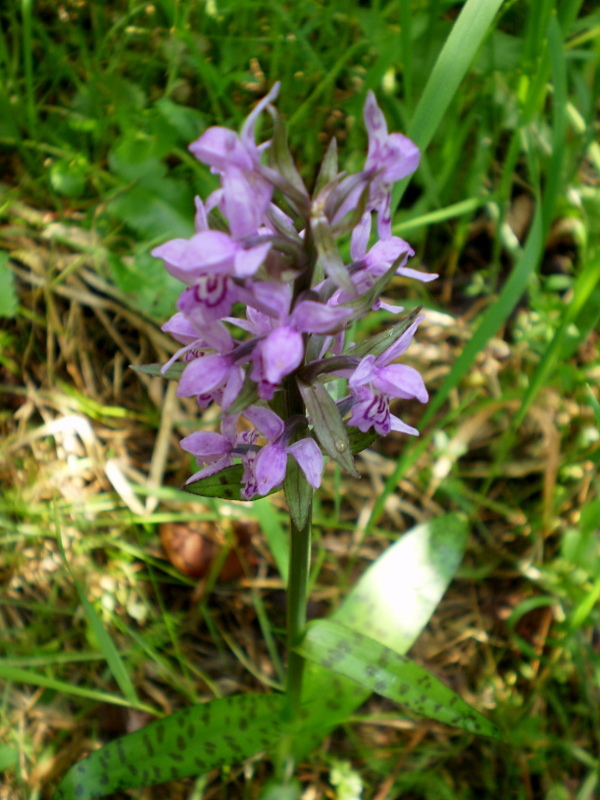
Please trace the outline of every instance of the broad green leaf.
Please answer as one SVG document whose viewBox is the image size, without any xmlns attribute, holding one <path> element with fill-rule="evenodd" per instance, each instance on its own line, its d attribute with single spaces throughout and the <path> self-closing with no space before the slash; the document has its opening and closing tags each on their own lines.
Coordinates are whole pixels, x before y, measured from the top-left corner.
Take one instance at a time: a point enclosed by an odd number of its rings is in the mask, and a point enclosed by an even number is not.
<svg viewBox="0 0 600 800">
<path fill-rule="evenodd" d="M 85 189 L 89 165 L 85 157 L 78 155 L 73 155 L 73 157 L 61 159 L 55 162 L 50 169 L 50 182 L 54 190 L 59 194 L 66 197 L 79 197 L 84 193 Z"/>
<path fill-rule="evenodd" d="M 493 723 L 471 707 L 456 694 L 424 669 L 400 653 L 394 651 L 372 638 L 330 620 L 318 620 L 309 624 L 301 644 L 295 648 L 298 653 L 323 667 L 352 679 L 367 688 L 399 703 L 418 715 L 428 717 L 482 735 L 502 739 L 501 733 Z"/>
<path fill-rule="evenodd" d="M 297 383 L 313 426 L 318 441 L 327 454 L 345 470 L 355 477 L 359 477 L 354 464 L 347 434 L 347 430 L 334 401 L 323 384 L 319 382 L 306 383 L 298 378 Z"/>
<path fill-rule="evenodd" d="M 117 739 L 86 757 L 70 769 L 54 794 L 54 800 L 86 800 L 120 791 L 203 774 L 216 767 L 238 763 L 262 751 L 273 747 L 281 735 L 279 724 L 281 698 L 277 695 L 240 694 L 189 707 L 148 725 L 133 733 Z"/>
<path fill-rule="evenodd" d="M 75 586 L 89 624 L 94 634 L 99 648 L 103 653 L 114 679 L 125 697 L 132 706 L 138 706 L 140 702 L 130 676 L 115 645 L 94 608 L 87 598 L 82 586 L 71 570 L 64 548 L 60 527 L 57 516 L 55 518 L 56 536 L 58 545 L 64 562 Z"/>
<path fill-rule="evenodd" d="M 0 250 L 0 317 L 9 318 L 13 318 L 16 313 L 18 305 L 18 301 L 15 284 L 15 276 L 8 264 L 9 257 L 7 252 Z"/>
<path fill-rule="evenodd" d="M 398 653 L 406 653 L 425 626 L 446 590 L 462 559 L 467 536 L 467 527 L 463 518 L 453 514 L 448 514 L 414 528 L 387 549 L 362 576 L 331 618 L 335 622 L 371 637 Z M 333 673 L 313 663 L 306 663 L 303 690 L 303 732 L 297 735 L 294 742 L 295 758 L 302 758 L 331 730 L 348 718 L 369 697 L 370 691 L 348 678 Z M 373 625 L 381 619 L 382 624 Z"/>
<path fill-rule="evenodd" d="M 184 370 L 188 364 L 181 362 L 173 363 L 165 373 L 161 372 L 163 364 L 151 364 L 139 366 L 135 365 L 130 365 L 131 369 L 141 373 L 156 377 L 161 377 L 173 380 L 179 380 Z"/>
</svg>

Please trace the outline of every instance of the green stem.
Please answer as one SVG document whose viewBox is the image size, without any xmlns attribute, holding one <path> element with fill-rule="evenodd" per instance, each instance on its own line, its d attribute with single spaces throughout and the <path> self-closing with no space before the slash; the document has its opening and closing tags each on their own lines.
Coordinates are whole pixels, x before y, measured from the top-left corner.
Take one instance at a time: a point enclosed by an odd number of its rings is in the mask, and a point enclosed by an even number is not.
<svg viewBox="0 0 600 800">
<path fill-rule="evenodd" d="M 292 650 L 300 642 L 306 623 L 307 590 L 310 562 L 311 536 L 311 513 L 309 512 L 306 524 L 302 529 L 297 528 L 292 519 L 290 524 L 291 537 L 289 578 L 287 612 L 287 630 L 288 664 L 284 710 L 284 721 L 291 723 L 297 719 L 300 707 L 304 659 Z"/>
</svg>

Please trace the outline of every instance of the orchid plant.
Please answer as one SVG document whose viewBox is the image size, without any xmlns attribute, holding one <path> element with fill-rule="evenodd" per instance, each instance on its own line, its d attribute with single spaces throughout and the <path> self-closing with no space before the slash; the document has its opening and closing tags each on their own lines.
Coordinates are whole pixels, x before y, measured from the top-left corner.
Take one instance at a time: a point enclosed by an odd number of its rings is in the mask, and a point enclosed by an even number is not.
<svg viewBox="0 0 600 800">
<path fill-rule="evenodd" d="M 404 309 L 382 299 L 386 289 L 396 274 L 426 283 L 437 277 L 405 266 L 414 250 L 391 229 L 391 193 L 393 184 L 416 171 L 420 151 L 406 136 L 390 132 L 372 91 L 367 93 L 364 110 L 369 149 L 363 170 L 353 175 L 338 172 L 335 138 L 327 149 L 312 194 L 308 191 L 289 153 L 284 123 L 274 104 L 280 87 L 277 83 L 248 116 L 239 134 L 222 127 L 210 127 L 188 149 L 219 176 L 221 186 L 204 201 L 196 197 L 195 234 L 189 239 L 172 239 L 152 251 L 184 286 L 174 316 L 162 327 L 182 346 L 159 372 L 178 381 L 177 395 L 196 398 L 200 410 L 214 403 L 220 407 L 220 431 L 199 430 L 184 438 L 180 445 L 196 459 L 199 469 L 187 480 L 186 489 L 199 495 L 250 501 L 283 487 L 290 514 L 286 685 L 283 694 L 240 694 L 187 708 L 109 744 L 84 759 L 69 772 L 56 793 L 56 799 L 98 797 L 116 790 L 204 773 L 214 767 L 243 761 L 265 751 L 272 757 L 276 782 L 291 785 L 295 762 L 375 690 L 418 713 L 488 736 L 498 736 L 496 727 L 428 673 L 404 656 L 411 637 L 400 635 L 403 622 L 389 619 L 384 596 L 370 603 L 380 621 L 364 618 L 364 586 L 389 569 L 390 559 L 374 566 L 331 619 L 306 623 L 307 586 L 310 562 L 312 494 L 320 486 L 326 458 L 358 478 L 353 455 L 392 431 L 415 436 L 419 432 L 389 410 L 392 399 L 428 401 L 424 380 L 415 368 L 396 362 L 410 345 L 423 318 L 418 309 L 399 318 L 391 327 L 361 343 L 348 341 L 354 323 L 380 308 L 399 316 Z M 272 121 L 272 139 L 257 145 L 255 129 L 260 116 L 266 112 Z M 344 263 L 337 242 L 350 237 L 350 263 Z M 378 241 L 369 248 L 374 214 Z"/>
</svg>

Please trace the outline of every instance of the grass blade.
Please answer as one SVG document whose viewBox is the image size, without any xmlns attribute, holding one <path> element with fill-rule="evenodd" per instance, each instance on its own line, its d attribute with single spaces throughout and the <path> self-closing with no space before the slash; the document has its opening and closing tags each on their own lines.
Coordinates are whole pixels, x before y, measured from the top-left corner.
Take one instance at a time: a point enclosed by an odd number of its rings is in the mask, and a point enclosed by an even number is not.
<svg viewBox="0 0 600 800">
<path fill-rule="evenodd" d="M 115 645 L 91 603 L 89 602 L 81 585 L 70 569 L 65 552 L 57 516 L 55 514 L 56 535 L 59 548 L 65 563 L 73 581 L 84 609 L 86 616 L 100 649 L 104 656 L 111 672 L 116 682 L 129 704 L 133 706 L 139 706 L 140 702 L 130 676 L 123 662 Z"/>
<path fill-rule="evenodd" d="M 423 151 L 431 140 L 491 25 L 503 0 L 467 0 L 462 9 L 441 51 L 410 123 L 407 134 Z M 392 199 L 392 215 L 397 207 L 408 181 L 406 179 L 395 186 Z"/>
</svg>

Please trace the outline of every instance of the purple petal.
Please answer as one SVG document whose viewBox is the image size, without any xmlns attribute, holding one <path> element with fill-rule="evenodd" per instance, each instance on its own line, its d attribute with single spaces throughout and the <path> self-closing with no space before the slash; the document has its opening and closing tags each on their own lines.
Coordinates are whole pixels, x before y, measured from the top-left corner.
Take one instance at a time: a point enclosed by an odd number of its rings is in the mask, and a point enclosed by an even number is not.
<svg viewBox="0 0 600 800">
<path fill-rule="evenodd" d="M 273 316 L 277 318 L 282 322 L 287 320 L 292 297 L 292 288 L 289 284 L 270 281 L 264 281 L 253 284 L 252 292 L 261 305 L 271 310 Z"/>
<path fill-rule="evenodd" d="M 351 378 L 349 380 L 349 385 L 352 387 L 358 387 L 371 382 L 375 373 L 375 357 L 371 354 L 363 358 L 353 373 Z"/>
<path fill-rule="evenodd" d="M 177 396 L 184 397 L 208 394 L 220 387 L 226 380 L 232 367 L 231 358 L 214 354 L 208 356 L 197 358 L 188 365 L 182 374 L 178 385 Z"/>
<path fill-rule="evenodd" d="M 399 275 L 410 278 L 415 279 L 421 282 L 427 283 L 434 280 L 440 276 L 434 273 L 427 273 L 409 268 L 402 267 L 398 269 L 396 274 Z"/>
<path fill-rule="evenodd" d="M 224 457 L 193 474 L 185 483 L 186 486 L 194 482 L 210 476 L 219 472 L 233 464 L 233 459 L 229 456 L 224 456 Z"/>
<path fill-rule="evenodd" d="M 239 277 L 246 277 L 254 275 L 265 259 L 271 247 L 271 242 L 248 249 L 240 249 L 235 256 L 234 265 L 234 274 Z"/>
<path fill-rule="evenodd" d="M 368 90 L 363 110 L 363 115 L 366 129 L 368 133 L 369 145 L 368 157 L 370 158 L 379 151 L 380 147 L 385 141 L 388 135 L 387 128 L 387 124 L 384 115 L 379 107 L 375 96 L 372 90 Z"/>
<path fill-rule="evenodd" d="M 218 126 L 207 129 L 195 142 L 189 145 L 188 150 L 200 161 L 216 169 L 220 172 L 224 172 L 228 166 L 234 165 L 241 169 L 251 170 L 254 166 L 252 158 L 234 131 Z"/>
<path fill-rule="evenodd" d="M 162 326 L 161 330 L 168 333 L 181 343 L 186 345 L 194 343 L 198 340 L 199 334 L 192 325 L 180 311 L 173 316 Z"/>
<path fill-rule="evenodd" d="M 311 438 L 304 438 L 286 448 L 287 452 L 293 456 L 303 471 L 310 485 L 314 488 L 319 488 L 324 464 L 322 452 L 316 442 Z"/>
<path fill-rule="evenodd" d="M 421 314 L 395 342 L 376 359 L 377 366 L 381 367 L 386 365 L 405 352 L 412 340 L 420 322 L 425 318 Z"/>
<path fill-rule="evenodd" d="M 255 234 L 259 226 L 266 207 L 262 208 L 257 202 L 254 190 L 247 179 L 246 174 L 234 166 L 229 166 L 222 177 L 226 214 L 232 235 L 236 238 L 240 238 L 244 236 Z"/>
<path fill-rule="evenodd" d="M 304 356 L 304 346 L 301 334 L 289 326 L 283 326 L 272 331 L 265 340 L 260 343 L 264 374 L 264 379 L 271 384 L 278 385 L 284 377 L 294 371 L 301 363 Z"/>
<path fill-rule="evenodd" d="M 194 224 L 196 233 L 207 231 L 209 228 L 207 217 L 207 210 L 203 202 L 198 195 L 194 199 L 196 210 Z"/>
<path fill-rule="evenodd" d="M 385 193 L 383 201 L 378 208 L 377 227 L 379 239 L 386 239 L 391 238 L 392 234 L 391 227 L 391 192 L 389 191 Z"/>
<path fill-rule="evenodd" d="M 226 454 L 231 452 L 232 446 L 229 440 L 221 434 L 215 432 L 205 431 L 198 431 L 185 438 L 180 441 L 180 445 L 185 451 L 190 453 L 201 461 L 212 460 Z"/>
<path fill-rule="evenodd" d="M 392 430 L 415 436 L 419 436 L 419 433 L 417 429 L 413 427 L 408 425 L 394 415 L 390 415 L 391 429 Z"/>
<path fill-rule="evenodd" d="M 364 258 L 367 252 L 367 248 L 370 236 L 372 223 L 371 216 L 371 212 L 367 211 L 363 216 L 358 224 L 352 232 L 350 253 L 353 260 L 357 261 Z"/>
<path fill-rule="evenodd" d="M 256 405 L 252 405 L 244 410 L 244 415 L 255 427 L 259 432 L 265 436 L 272 442 L 279 438 L 283 432 L 284 428 L 284 424 L 280 417 L 271 409 Z"/>
<path fill-rule="evenodd" d="M 243 368 L 234 366 L 230 371 L 221 402 L 222 410 L 227 410 L 232 403 L 236 400 L 241 390 L 244 383 L 245 375 Z"/>
<path fill-rule="evenodd" d="M 351 309 L 325 305 L 321 303 L 309 300 L 305 300 L 298 303 L 291 315 L 290 322 L 297 331 L 323 334 L 332 332 L 340 326 L 352 313 Z"/>
<path fill-rule="evenodd" d="M 381 161 L 380 166 L 386 166 L 383 177 L 387 184 L 392 184 L 401 180 L 411 174 L 417 169 L 420 159 L 420 153 L 419 149 L 412 141 L 402 134 L 394 133 L 388 136 L 383 146 L 380 157 Z"/>
<path fill-rule="evenodd" d="M 367 432 L 372 425 L 376 432 L 381 435 L 387 435 L 391 429 L 391 424 L 389 408 L 389 401 L 384 397 L 365 389 L 360 394 L 360 401 L 352 408 L 352 415 L 347 424 L 358 427 L 361 432 Z"/>
<path fill-rule="evenodd" d="M 414 251 L 406 241 L 401 238 L 393 235 L 392 237 L 378 241 L 369 251 L 364 260 L 365 266 L 371 271 L 379 275 L 384 273 L 403 253 L 405 257 L 400 266 L 401 269 L 408 258 L 414 255 Z"/>
<path fill-rule="evenodd" d="M 226 317 L 230 313 L 233 303 L 237 301 L 236 286 L 225 274 L 209 274 L 198 277 L 195 284 L 187 289 L 180 295 L 177 305 L 178 309 L 188 317 L 194 320 L 195 324 L 201 327 Z"/>
<path fill-rule="evenodd" d="M 406 365 L 393 364 L 377 369 L 372 383 L 376 390 L 390 397 L 396 397 L 406 399 L 416 398 L 423 403 L 427 402 L 429 398 L 422 377 L 416 369 Z"/>
<path fill-rule="evenodd" d="M 272 444 L 264 447 L 258 454 L 254 467 L 254 473 L 257 481 L 258 493 L 265 496 L 270 490 L 284 482 L 287 460 L 287 455 L 285 449 L 280 445 L 276 444 Z"/>
<path fill-rule="evenodd" d="M 193 283 L 196 277 L 209 273 L 230 272 L 233 266 L 235 255 L 239 247 L 228 234 L 218 231 L 205 231 L 192 236 L 189 240 L 181 239 L 172 240 L 154 249 L 152 255 L 163 259 L 166 267 L 170 274 L 186 283 Z"/>
<path fill-rule="evenodd" d="M 273 86 L 269 93 L 258 103 L 246 119 L 241 130 L 240 139 L 246 149 L 252 151 L 253 148 L 256 148 L 255 139 L 255 133 L 254 129 L 258 117 L 270 102 L 276 99 L 278 95 L 280 87 L 280 82 L 278 81 Z"/>
</svg>

